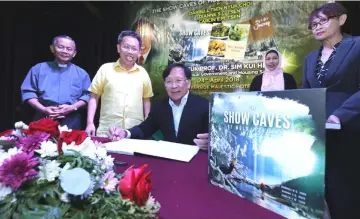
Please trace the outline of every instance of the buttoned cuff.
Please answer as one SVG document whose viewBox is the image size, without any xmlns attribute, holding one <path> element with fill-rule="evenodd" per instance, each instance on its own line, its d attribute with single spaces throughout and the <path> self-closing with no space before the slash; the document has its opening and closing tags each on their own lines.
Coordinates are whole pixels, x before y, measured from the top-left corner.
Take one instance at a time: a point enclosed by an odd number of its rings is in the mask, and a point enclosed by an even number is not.
<svg viewBox="0 0 360 219">
<path fill-rule="evenodd" d="M 28 99 L 37 98 L 39 97 L 35 94 L 36 93 L 30 92 L 26 93 L 23 93 L 22 96 L 22 101 L 24 102 L 28 100 Z"/>
<path fill-rule="evenodd" d="M 89 102 L 90 98 L 90 93 L 88 94 L 83 95 L 78 99 L 81 100 L 82 100 L 86 102 L 87 104 Z"/>
<path fill-rule="evenodd" d="M 126 139 L 130 139 L 131 137 L 131 132 L 127 130 L 123 130 L 125 131 L 127 135 L 126 134 Z"/>
</svg>

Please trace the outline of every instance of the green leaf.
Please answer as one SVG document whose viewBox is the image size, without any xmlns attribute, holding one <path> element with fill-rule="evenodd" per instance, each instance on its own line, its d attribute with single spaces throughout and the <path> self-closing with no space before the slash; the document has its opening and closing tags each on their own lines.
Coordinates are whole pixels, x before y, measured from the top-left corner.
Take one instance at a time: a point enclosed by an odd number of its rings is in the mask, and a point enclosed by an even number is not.
<svg viewBox="0 0 360 219">
<path fill-rule="evenodd" d="M 83 213 L 81 211 L 77 211 L 77 213 L 71 218 L 76 219 L 83 219 L 84 217 L 83 218 Z"/>
<path fill-rule="evenodd" d="M 25 202 L 28 208 L 31 209 L 35 209 L 36 207 L 36 205 L 33 199 L 26 199 Z"/>
<path fill-rule="evenodd" d="M 53 206 L 57 205 L 59 201 L 57 200 L 53 197 L 52 198 L 49 194 L 49 196 L 46 196 L 45 201 L 46 199 L 46 203 L 52 206 Z"/>
<path fill-rule="evenodd" d="M 64 214 L 67 213 L 63 210 L 67 210 L 57 206 L 41 205 L 37 205 L 36 208 L 31 210 L 25 211 L 22 212 L 22 215 L 20 215 L 19 219 L 37 219 L 42 218 L 46 219 L 50 218 L 59 219 L 63 218 Z"/>
<path fill-rule="evenodd" d="M 72 149 L 68 149 L 67 151 L 73 152 L 73 155 L 71 156 L 77 157 L 81 157 L 81 153 L 77 151 Z"/>
</svg>

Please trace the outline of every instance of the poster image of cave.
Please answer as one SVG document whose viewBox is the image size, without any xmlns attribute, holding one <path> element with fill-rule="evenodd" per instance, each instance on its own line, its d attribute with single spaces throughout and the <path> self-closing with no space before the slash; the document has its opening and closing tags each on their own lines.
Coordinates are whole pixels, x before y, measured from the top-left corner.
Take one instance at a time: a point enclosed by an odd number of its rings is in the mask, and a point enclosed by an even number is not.
<svg viewBox="0 0 360 219">
<path fill-rule="evenodd" d="M 208 50 L 208 46 L 210 39 L 210 33 L 212 28 L 212 24 L 199 24 L 198 22 L 190 21 L 183 21 L 182 23 L 176 26 L 171 26 L 171 33 L 174 40 L 169 47 L 169 64 L 176 63 L 192 62 L 196 60 L 200 60 L 206 57 Z"/>
<path fill-rule="evenodd" d="M 248 90 L 254 77 L 262 73 L 264 69 L 263 62 L 265 53 L 272 48 L 278 50 L 282 56 L 282 70 L 293 75 L 298 85 L 301 86 L 304 57 L 310 52 L 318 48 L 318 41 L 314 40 L 312 33 L 307 27 L 307 19 L 313 10 L 328 1 L 247 1 L 217 0 L 201 0 L 197 1 L 132 1 L 128 20 L 128 28 L 134 30 L 141 36 L 143 44 L 138 64 L 145 68 L 149 74 L 153 86 L 154 98 L 160 100 L 167 96 L 162 77 L 163 70 L 171 63 L 183 63 L 191 69 L 192 73 L 191 88 L 192 92 L 207 98 L 211 92 L 230 92 Z"/>
<path fill-rule="evenodd" d="M 214 185 L 230 192 L 287 218 L 304 218 L 309 219 L 322 218 L 324 205 L 325 140 L 325 104 L 326 98 L 325 89 L 316 89 L 312 90 L 296 90 L 261 92 L 238 92 L 230 93 L 218 92 L 210 94 L 210 119 L 209 182 Z"/>
</svg>

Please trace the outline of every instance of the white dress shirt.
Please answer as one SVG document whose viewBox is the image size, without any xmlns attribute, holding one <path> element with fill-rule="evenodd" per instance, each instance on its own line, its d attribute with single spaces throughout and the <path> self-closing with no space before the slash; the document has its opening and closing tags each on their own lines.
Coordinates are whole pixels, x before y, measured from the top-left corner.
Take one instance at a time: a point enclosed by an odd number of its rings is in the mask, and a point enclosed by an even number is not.
<svg viewBox="0 0 360 219">
<path fill-rule="evenodd" d="M 181 102 L 179 106 L 175 105 L 175 104 L 169 97 L 169 103 L 172 109 L 173 117 L 175 132 L 175 133 L 177 137 L 179 125 L 182 114 L 184 107 L 186 104 L 189 93 L 189 90 L 186 95 L 181 99 Z"/>
<path fill-rule="evenodd" d="M 175 132 L 175 133 L 177 137 L 179 125 L 181 118 L 184 107 L 186 105 L 188 96 L 189 94 L 189 90 L 186 95 L 181 99 L 181 102 L 179 106 L 177 106 L 169 97 L 169 103 L 172 109 L 173 117 Z M 131 134 L 130 131 L 126 130 L 125 129 L 126 134 L 126 138 L 131 138 Z"/>
</svg>

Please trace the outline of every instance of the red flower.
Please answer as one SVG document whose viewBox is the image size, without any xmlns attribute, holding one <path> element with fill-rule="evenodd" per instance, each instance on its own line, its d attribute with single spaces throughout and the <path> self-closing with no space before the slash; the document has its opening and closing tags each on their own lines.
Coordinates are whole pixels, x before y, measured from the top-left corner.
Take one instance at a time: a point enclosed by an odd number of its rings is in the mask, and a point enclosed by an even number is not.
<svg viewBox="0 0 360 219">
<path fill-rule="evenodd" d="M 59 127 L 59 122 L 49 118 L 44 118 L 37 121 L 29 123 L 29 128 L 28 130 L 24 130 L 24 133 L 28 135 L 30 134 L 34 134 L 36 132 L 42 132 L 49 133 L 52 137 L 56 137 L 59 136 L 59 132 L 58 125 Z"/>
<path fill-rule="evenodd" d="M 75 145 L 80 145 L 87 137 L 87 135 L 85 131 L 79 130 L 72 130 L 71 132 L 65 131 L 62 132 L 58 141 L 58 152 L 61 153 L 62 153 L 62 145 L 64 141 L 66 144 L 70 144 L 75 141 Z"/>
<path fill-rule="evenodd" d="M 13 129 L 9 129 L 5 131 L 0 133 L 0 137 L 7 137 L 11 136 L 11 135 L 14 130 Z"/>
<path fill-rule="evenodd" d="M 144 165 L 138 168 L 129 168 L 129 169 L 125 171 L 125 175 L 120 179 L 119 186 L 119 190 L 123 198 L 134 202 L 139 206 L 144 206 L 149 197 L 150 192 L 152 187 L 151 176 L 151 171 L 150 171 L 145 174 L 144 172 L 146 168 L 149 165 L 145 164 Z"/>
</svg>

